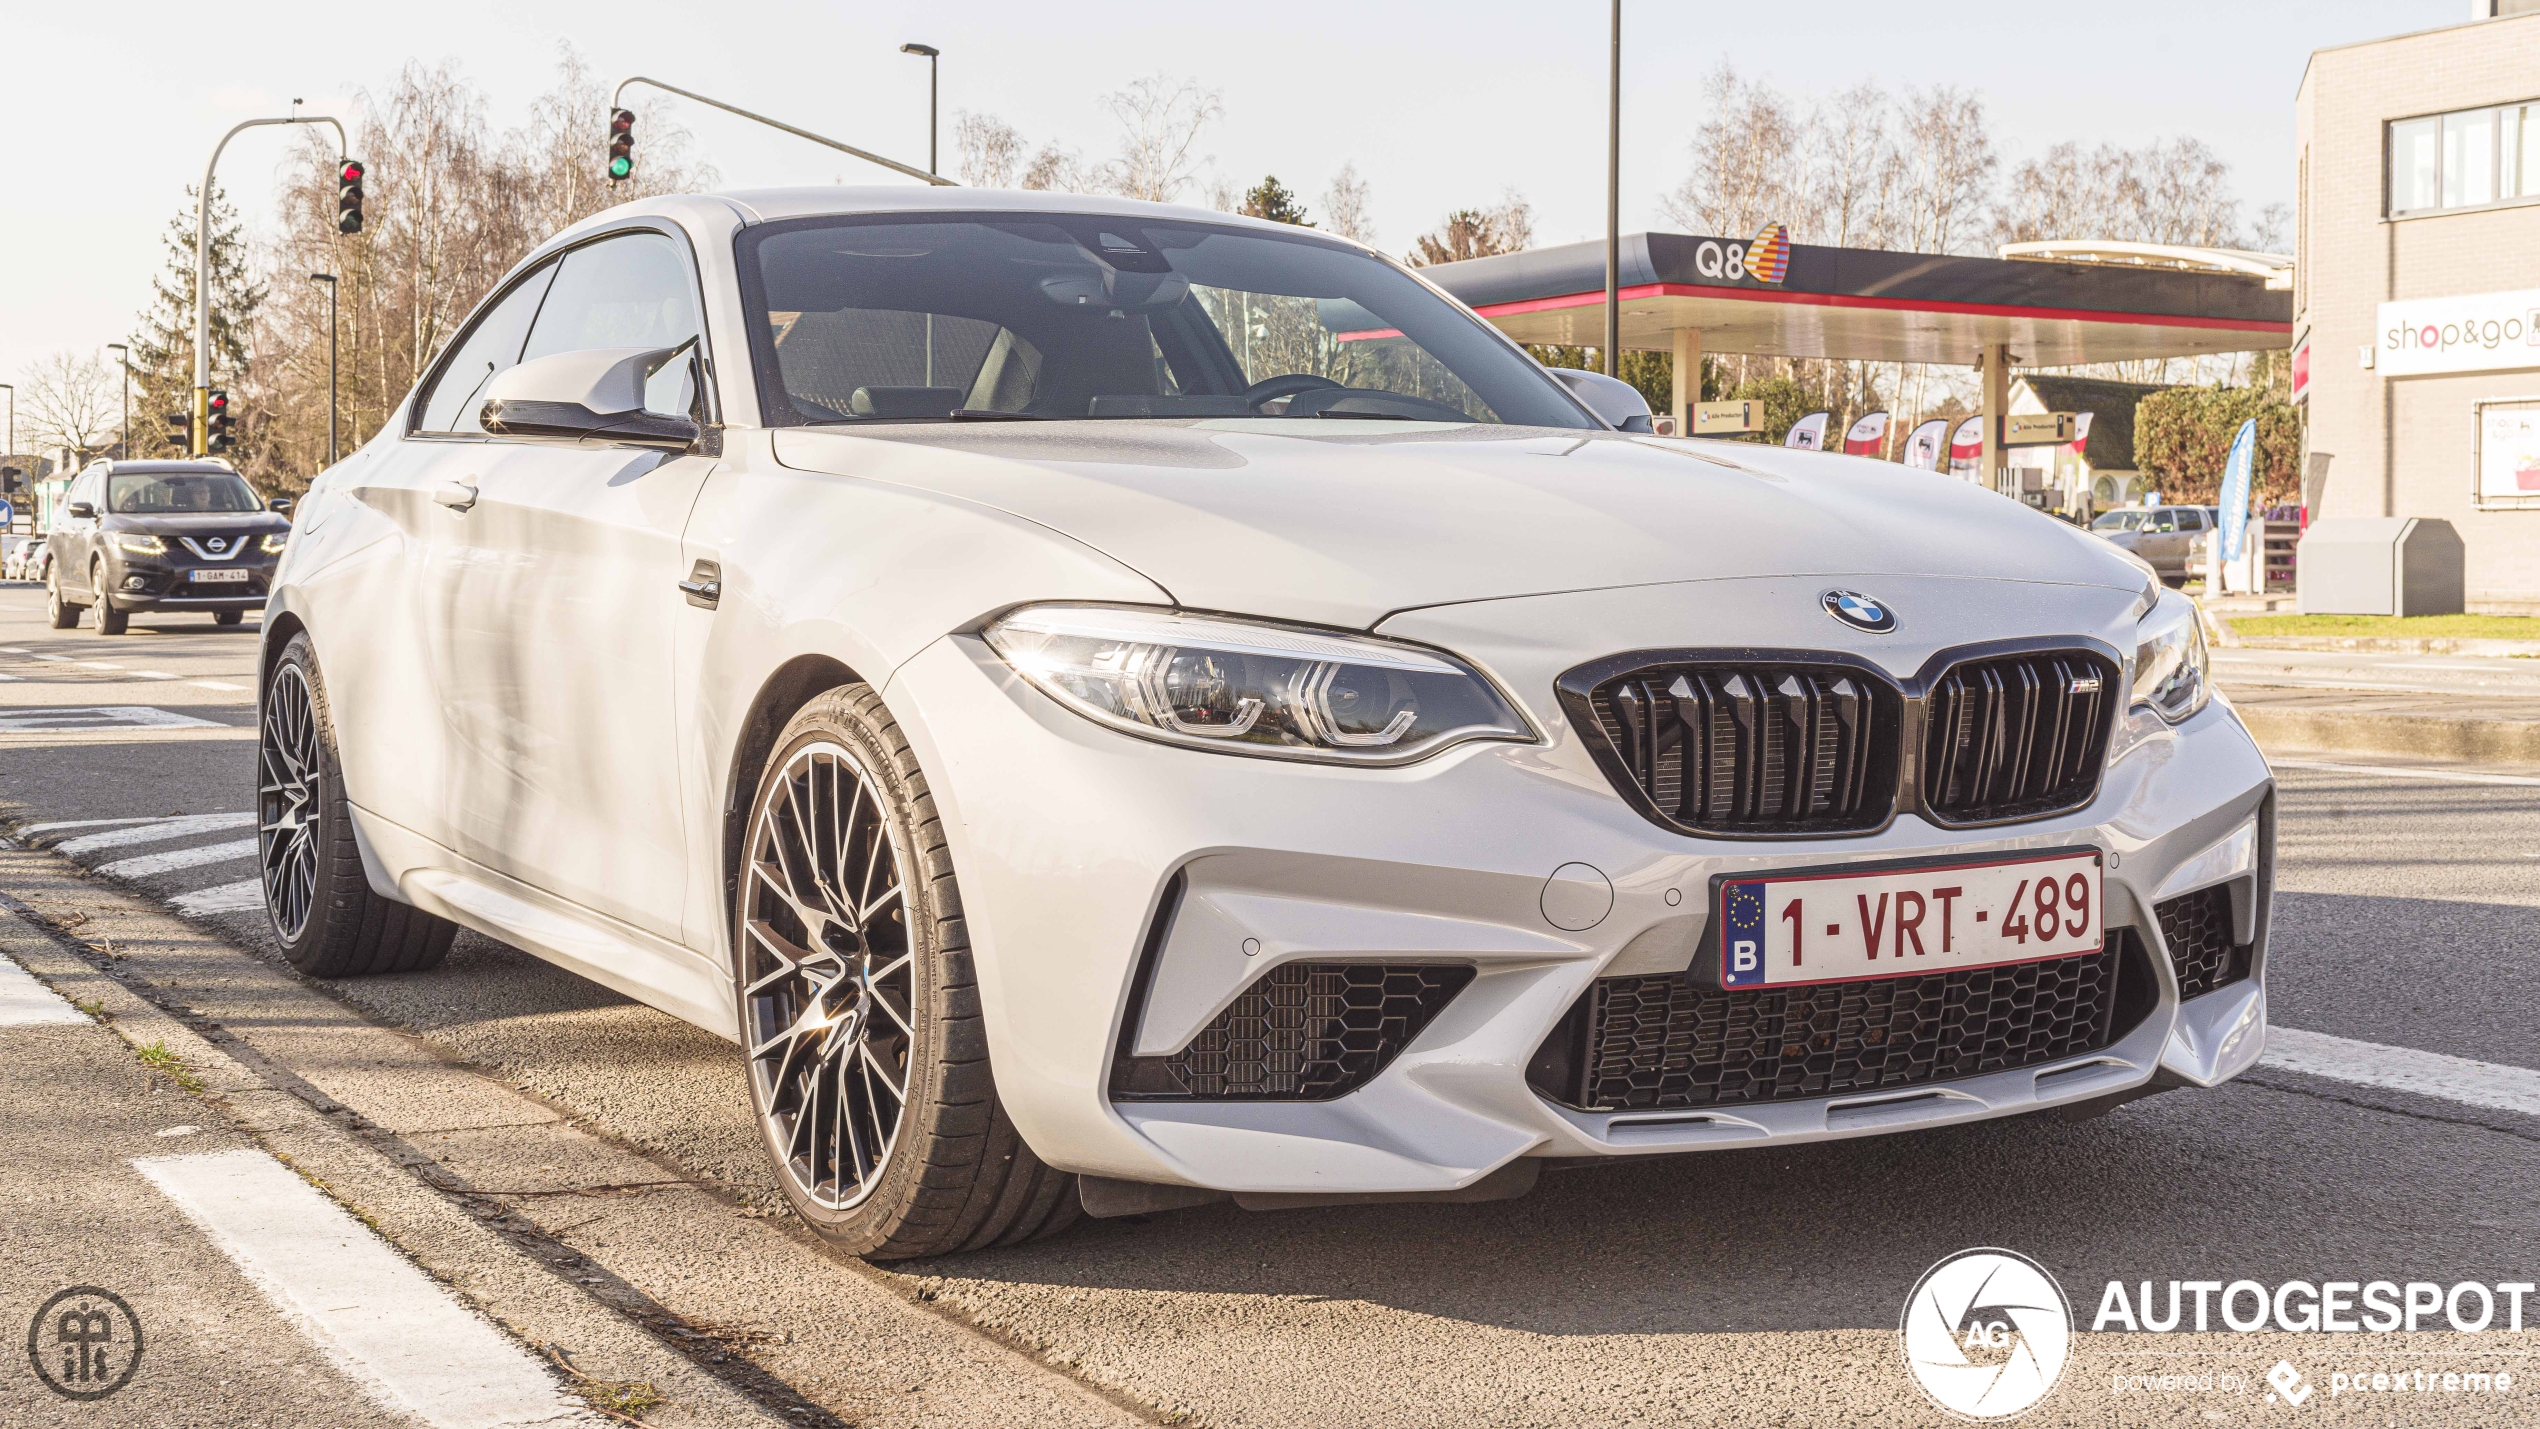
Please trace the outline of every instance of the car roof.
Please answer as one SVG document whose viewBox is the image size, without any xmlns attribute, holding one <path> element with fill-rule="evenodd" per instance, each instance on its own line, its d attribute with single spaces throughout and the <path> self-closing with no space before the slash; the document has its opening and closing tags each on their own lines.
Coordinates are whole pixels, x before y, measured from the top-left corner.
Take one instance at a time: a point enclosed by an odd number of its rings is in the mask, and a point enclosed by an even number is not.
<svg viewBox="0 0 2540 1429">
<path fill-rule="evenodd" d="M 134 460 L 130 461 L 113 461 L 107 464 L 111 473 L 218 473 L 235 474 L 233 467 L 221 462 L 171 460 Z"/>
<path fill-rule="evenodd" d="M 701 206 L 722 208 L 745 226 L 794 218 L 880 214 L 1040 213 L 1200 223 L 1317 238 L 1346 247 L 1367 247 L 1337 234 L 1198 207 L 1094 195 L 1046 191 L 907 184 L 798 186 L 661 196 L 633 201 L 584 219 L 565 232 L 574 234 L 627 216 L 694 217 Z"/>
</svg>

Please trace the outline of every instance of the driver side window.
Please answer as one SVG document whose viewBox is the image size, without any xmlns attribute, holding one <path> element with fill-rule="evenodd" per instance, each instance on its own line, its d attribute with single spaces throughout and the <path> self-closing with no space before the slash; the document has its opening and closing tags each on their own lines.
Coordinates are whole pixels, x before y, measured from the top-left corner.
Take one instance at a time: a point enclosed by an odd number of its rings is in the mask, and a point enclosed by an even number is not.
<svg viewBox="0 0 2540 1429">
<path fill-rule="evenodd" d="M 471 328 L 422 401 L 416 432 L 484 435 L 478 416 L 482 408 L 481 393 L 493 376 L 519 362 L 522 345 L 556 270 L 551 262 L 532 273 L 486 310 Z"/>
<path fill-rule="evenodd" d="M 557 353 L 600 348 L 671 348 L 696 339 L 700 333 L 691 267 L 679 244 L 663 233 L 643 232 L 620 235 L 583 246 L 567 253 L 529 332 L 522 362 Z M 645 409 L 656 413 L 699 415 L 694 350 L 664 365 L 647 383 Z"/>
</svg>

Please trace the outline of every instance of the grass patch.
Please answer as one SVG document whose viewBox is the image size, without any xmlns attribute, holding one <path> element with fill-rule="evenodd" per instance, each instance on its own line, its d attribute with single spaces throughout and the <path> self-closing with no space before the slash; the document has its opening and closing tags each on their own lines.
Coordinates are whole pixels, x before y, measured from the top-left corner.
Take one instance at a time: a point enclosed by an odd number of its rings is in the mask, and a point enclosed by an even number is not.
<svg viewBox="0 0 2540 1429">
<path fill-rule="evenodd" d="M 2463 614 L 2404 617 L 2357 615 L 2268 615 L 2224 616 L 2233 630 L 2244 636 L 2306 636 L 2540 640 L 2540 618 Z"/>
<path fill-rule="evenodd" d="M 205 1085 L 175 1053 L 166 1048 L 162 1040 L 136 1049 L 136 1054 L 141 1062 L 155 1073 L 165 1076 L 176 1085 L 189 1093 L 202 1094 Z"/>
</svg>

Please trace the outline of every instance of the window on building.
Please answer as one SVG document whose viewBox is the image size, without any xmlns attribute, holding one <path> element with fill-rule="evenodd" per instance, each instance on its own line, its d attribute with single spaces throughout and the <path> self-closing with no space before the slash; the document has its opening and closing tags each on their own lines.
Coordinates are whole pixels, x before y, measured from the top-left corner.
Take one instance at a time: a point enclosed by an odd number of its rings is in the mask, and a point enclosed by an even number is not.
<svg viewBox="0 0 2540 1429">
<path fill-rule="evenodd" d="M 2388 214 L 2399 216 L 2481 207 L 2503 202 L 2540 200 L 2540 101 L 2466 110 L 2393 122 L 2388 127 Z"/>
</svg>

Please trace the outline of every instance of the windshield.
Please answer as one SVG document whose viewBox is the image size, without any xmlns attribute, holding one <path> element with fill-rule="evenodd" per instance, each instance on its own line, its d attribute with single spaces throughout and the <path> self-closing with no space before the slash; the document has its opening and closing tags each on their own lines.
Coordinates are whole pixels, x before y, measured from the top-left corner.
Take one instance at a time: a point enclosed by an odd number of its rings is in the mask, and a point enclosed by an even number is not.
<svg viewBox="0 0 2540 1429">
<path fill-rule="evenodd" d="M 108 481 L 108 509 L 115 514 L 170 514 L 254 512 L 263 509 L 254 492 L 242 478 L 231 472 L 149 472 L 111 475 Z"/>
<path fill-rule="evenodd" d="M 1192 224 L 1076 215 L 993 215 L 820 219 L 751 227 L 738 240 L 766 415 L 770 424 L 973 418 L 1346 417 L 1592 428 L 1597 424 L 1535 363 L 1387 261 L 1327 241 Z"/>
<path fill-rule="evenodd" d="M 2108 513 L 2098 518 L 2091 526 L 2092 531 L 2129 531 L 2139 529 L 2147 513 L 2140 510 L 2125 510 Z"/>
</svg>

